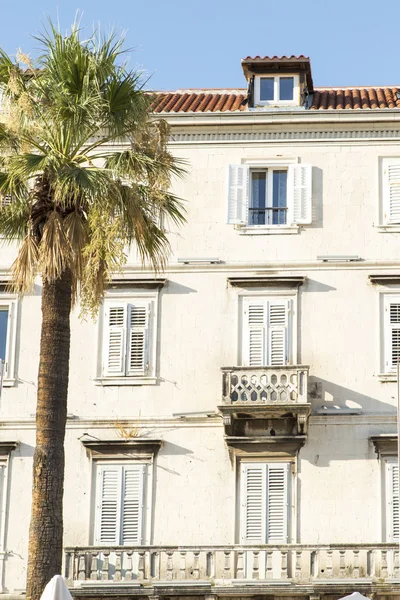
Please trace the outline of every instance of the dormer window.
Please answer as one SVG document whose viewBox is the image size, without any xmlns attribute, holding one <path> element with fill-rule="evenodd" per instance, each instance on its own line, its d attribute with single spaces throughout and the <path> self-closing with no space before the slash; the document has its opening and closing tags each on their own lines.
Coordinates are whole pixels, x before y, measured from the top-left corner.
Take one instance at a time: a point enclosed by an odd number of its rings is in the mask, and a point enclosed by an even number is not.
<svg viewBox="0 0 400 600">
<path fill-rule="evenodd" d="M 255 99 L 255 105 L 299 105 L 299 79 L 298 75 L 278 75 L 276 76 L 255 76 L 255 82 L 254 93 Z"/>
</svg>

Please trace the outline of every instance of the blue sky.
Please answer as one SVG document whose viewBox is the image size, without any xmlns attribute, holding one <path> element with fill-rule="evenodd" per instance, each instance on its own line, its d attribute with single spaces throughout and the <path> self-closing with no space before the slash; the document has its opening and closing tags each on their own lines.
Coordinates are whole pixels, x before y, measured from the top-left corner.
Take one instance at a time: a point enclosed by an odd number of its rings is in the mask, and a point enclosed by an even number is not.
<svg viewBox="0 0 400 600">
<path fill-rule="evenodd" d="M 367 0 L 338 3 L 321 0 L 266 0 L 252 3 L 239 0 L 112 0 L 1 0 L 2 18 L 0 22 L 0 44 L 8 53 L 15 53 L 18 46 L 34 56 L 38 45 L 29 34 L 37 34 L 48 16 L 59 23 L 63 31 L 72 23 L 77 10 L 83 13 L 81 22 L 85 33 L 89 33 L 93 24 L 98 22 L 106 30 L 114 26 L 118 31 L 126 30 L 127 46 L 136 49 L 131 53 L 130 66 L 142 68 L 151 77 L 149 85 L 154 89 L 174 89 L 192 87 L 243 87 L 244 81 L 240 64 L 241 58 L 248 55 L 303 54 L 310 56 L 314 81 L 316 86 L 385 85 L 400 84 L 400 36 L 397 29 L 400 19 L 400 0 L 388 0 L 381 2 Z"/>
</svg>

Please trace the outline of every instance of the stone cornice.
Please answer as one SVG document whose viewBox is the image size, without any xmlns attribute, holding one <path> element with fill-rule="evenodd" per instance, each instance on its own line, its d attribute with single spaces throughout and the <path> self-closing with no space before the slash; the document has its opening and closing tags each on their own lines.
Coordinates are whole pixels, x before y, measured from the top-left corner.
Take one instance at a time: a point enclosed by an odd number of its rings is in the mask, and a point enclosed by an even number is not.
<svg viewBox="0 0 400 600">
<path fill-rule="evenodd" d="M 93 458 L 106 458 L 123 456 L 124 458 L 128 455 L 134 458 L 151 459 L 156 455 L 162 445 L 162 440 L 158 439 L 142 438 L 138 438 L 111 440 L 89 439 L 81 439 L 82 444 L 86 449 L 88 454 Z"/>
<path fill-rule="evenodd" d="M 278 276 L 274 275 L 266 276 L 268 275 L 262 276 L 258 276 L 228 277 L 228 281 L 232 287 L 274 287 L 297 288 L 305 283 L 306 277 L 304 276 Z"/>
</svg>

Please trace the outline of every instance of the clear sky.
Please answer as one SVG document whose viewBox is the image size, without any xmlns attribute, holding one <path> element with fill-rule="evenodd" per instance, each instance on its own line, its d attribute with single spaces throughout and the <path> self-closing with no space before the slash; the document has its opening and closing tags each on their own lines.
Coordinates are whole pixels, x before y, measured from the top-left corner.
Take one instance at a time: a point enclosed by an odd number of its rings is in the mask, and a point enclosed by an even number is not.
<svg viewBox="0 0 400 600">
<path fill-rule="evenodd" d="M 400 0 L 354 0 L 338 2 L 326 0 L 266 0 L 251 2 L 243 0 L 56 0 L 1 0 L 0 44 L 8 53 L 15 54 L 18 47 L 34 56 L 37 51 L 37 44 L 30 34 L 37 34 L 48 17 L 59 23 L 63 31 L 73 22 L 77 10 L 83 13 L 81 21 L 85 34 L 89 34 L 93 25 L 99 22 L 105 31 L 113 26 L 120 31 L 126 31 L 127 46 L 135 50 L 131 53 L 130 66 L 142 68 L 151 77 L 149 87 L 165 90 L 194 87 L 225 88 L 245 87 L 240 62 L 246 55 L 304 54 L 311 58 L 314 86 L 389 85 L 400 84 Z"/>
</svg>

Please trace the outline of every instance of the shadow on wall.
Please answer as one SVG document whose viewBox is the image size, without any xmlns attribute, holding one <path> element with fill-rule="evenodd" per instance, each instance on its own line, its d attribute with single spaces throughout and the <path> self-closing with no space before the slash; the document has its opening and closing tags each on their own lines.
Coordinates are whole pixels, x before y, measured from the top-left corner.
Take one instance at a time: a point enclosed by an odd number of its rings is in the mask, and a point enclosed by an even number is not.
<svg viewBox="0 0 400 600">
<path fill-rule="evenodd" d="M 322 169 L 313 166 L 312 171 L 312 224 L 306 228 L 322 228 L 323 224 L 323 174 Z"/>
</svg>

